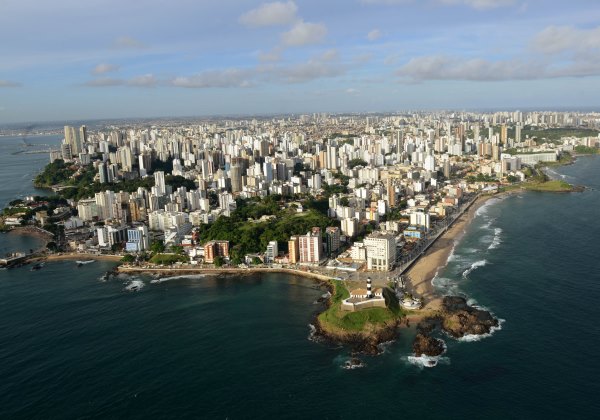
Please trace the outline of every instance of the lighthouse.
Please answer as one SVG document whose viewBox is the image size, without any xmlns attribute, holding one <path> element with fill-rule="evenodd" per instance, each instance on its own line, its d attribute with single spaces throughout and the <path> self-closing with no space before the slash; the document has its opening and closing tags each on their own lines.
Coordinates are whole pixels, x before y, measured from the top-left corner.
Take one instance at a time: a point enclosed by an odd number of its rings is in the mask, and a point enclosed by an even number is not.
<svg viewBox="0 0 600 420">
<path fill-rule="evenodd" d="M 372 281 L 370 277 L 368 277 L 367 280 L 367 299 L 371 299 L 373 297 L 372 288 Z"/>
</svg>

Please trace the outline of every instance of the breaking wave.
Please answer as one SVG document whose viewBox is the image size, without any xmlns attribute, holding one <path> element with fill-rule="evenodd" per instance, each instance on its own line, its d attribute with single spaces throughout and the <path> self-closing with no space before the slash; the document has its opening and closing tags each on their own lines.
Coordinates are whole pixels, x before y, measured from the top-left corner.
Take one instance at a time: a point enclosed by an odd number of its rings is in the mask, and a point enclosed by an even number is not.
<svg viewBox="0 0 600 420">
<path fill-rule="evenodd" d="M 505 319 L 498 318 L 498 326 L 494 327 L 492 327 L 489 333 L 476 335 L 478 334 L 468 334 L 462 337 L 457 339 L 457 341 L 462 342 L 473 342 L 480 341 L 486 338 L 490 337 L 495 333 L 493 332 L 499 331 L 502 329 L 502 325 L 505 321 Z"/>
<path fill-rule="evenodd" d="M 463 278 L 467 278 L 470 273 L 476 269 L 484 266 L 487 264 L 487 260 L 479 260 L 481 261 L 477 261 L 471 264 L 471 266 L 464 271 L 463 272 L 462 274 Z"/>
<path fill-rule="evenodd" d="M 135 292 L 141 290 L 145 285 L 145 283 L 141 280 L 132 280 L 125 288 L 124 290 L 130 292 Z"/>
<path fill-rule="evenodd" d="M 445 349 L 443 354 L 438 356 L 428 356 L 424 355 L 418 356 L 410 355 L 405 358 L 407 362 L 422 369 L 425 368 L 431 368 L 436 366 L 439 364 L 450 365 L 450 358 L 442 355 L 447 351 Z"/>
<path fill-rule="evenodd" d="M 502 241 L 501 240 L 502 229 L 500 228 L 495 228 L 494 231 L 494 236 L 491 244 L 489 245 L 488 250 L 491 250 L 496 248 L 500 245 Z"/>
<path fill-rule="evenodd" d="M 206 277 L 206 275 L 204 274 L 192 274 L 188 275 L 181 275 L 162 278 L 157 278 L 150 281 L 151 284 L 158 284 L 163 283 L 168 281 L 184 279 L 200 279 Z"/>
</svg>

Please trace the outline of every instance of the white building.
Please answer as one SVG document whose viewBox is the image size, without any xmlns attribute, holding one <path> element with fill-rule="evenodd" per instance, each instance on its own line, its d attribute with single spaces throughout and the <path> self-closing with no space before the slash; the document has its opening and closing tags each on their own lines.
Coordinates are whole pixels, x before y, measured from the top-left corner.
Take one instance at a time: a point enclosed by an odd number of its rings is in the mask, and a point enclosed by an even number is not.
<svg viewBox="0 0 600 420">
<path fill-rule="evenodd" d="M 147 226 L 139 226 L 127 230 L 127 237 L 126 250 L 129 252 L 140 252 L 149 248 L 149 234 Z"/>
<path fill-rule="evenodd" d="M 273 263 L 275 259 L 278 255 L 278 245 L 277 241 L 270 241 L 268 245 L 267 246 L 265 256 L 265 263 Z"/>
<path fill-rule="evenodd" d="M 373 234 L 364 239 L 364 243 L 367 251 L 367 270 L 384 271 L 390 271 L 394 264 L 396 259 L 396 245 L 394 237 L 392 235 L 384 234 Z"/>
</svg>

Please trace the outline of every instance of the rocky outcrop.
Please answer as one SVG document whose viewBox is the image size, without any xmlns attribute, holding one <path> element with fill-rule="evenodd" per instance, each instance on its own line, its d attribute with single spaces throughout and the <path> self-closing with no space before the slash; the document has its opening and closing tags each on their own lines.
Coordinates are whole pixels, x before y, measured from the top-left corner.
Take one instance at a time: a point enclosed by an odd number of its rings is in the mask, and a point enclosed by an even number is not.
<svg viewBox="0 0 600 420">
<path fill-rule="evenodd" d="M 443 353 L 445 346 L 443 340 L 431 336 L 440 329 L 455 338 L 460 338 L 466 335 L 480 335 L 490 333 L 494 327 L 499 325 L 498 320 L 490 312 L 477 308 L 468 305 L 465 298 L 458 296 L 447 296 L 443 298 L 442 309 L 435 315 L 424 319 L 417 325 L 417 334 L 413 343 L 413 351 L 415 355 L 437 356 Z"/>
<path fill-rule="evenodd" d="M 413 352 L 416 356 L 420 356 L 424 355 L 433 357 L 441 355 L 445 350 L 445 344 L 443 340 L 435 338 L 425 334 L 418 333 L 415 338 L 413 344 Z"/>
<path fill-rule="evenodd" d="M 400 321 L 394 321 L 378 325 L 376 328 L 372 328 L 367 331 L 355 332 L 334 332 L 325 330 L 321 325 L 317 316 L 314 323 L 317 336 L 330 342 L 349 346 L 354 354 L 361 354 L 376 355 L 382 352 L 380 344 L 395 340 L 397 338 Z"/>
<path fill-rule="evenodd" d="M 457 296 L 445 296 L 443 302 L 443 308 L 441 316 L 441 328 L 453 337 L 458 338 L 468 335 L 480 335 L 490 333 L 491 329 L 498 326 L 498 320 L 487 311 L 473 307 L 468 305 L 465 298 Z"/>
</svg>

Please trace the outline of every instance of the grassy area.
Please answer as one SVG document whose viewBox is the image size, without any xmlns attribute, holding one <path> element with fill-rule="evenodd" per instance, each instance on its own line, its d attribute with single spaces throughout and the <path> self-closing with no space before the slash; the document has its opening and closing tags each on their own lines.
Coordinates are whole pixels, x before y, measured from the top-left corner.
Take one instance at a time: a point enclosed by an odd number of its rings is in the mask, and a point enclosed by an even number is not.
<svg viewBox="0 0 600 420">
<path fill-rule="evenodd" d="M 560 180 L 552 180 L 544 182 L 533 182 L 521 184 L 523 188 L 530 191 L 551 192 L 568 192 L 573 191 L 573 186 L 570 184 Z"/>
<path fill-rule="evenodd" d="M 159 265 L 172 265 L 177 262 L 188 262 L 188 257 L 183 255 L 171 254 L 164 254 L 158 253 L 153 256 L 150 260 L 151 263 Z"/>
<path fill-rule="evenodd" d="M 399 306 L 397 300 L 394 299 L 391 290 L 387 289 L 386 296 L 386 302 L 389 308 L 371 308 L 365 309 L 355 312 L 349 312 L 341 310 L 341 301 L 349 297 L 349 292 L 341 281 L 333 280 L 332 282 L 334 290 L 331 300 L 331 304 L 328 309 L 319 315 L 319 320 L 323 328 L 327 330 L 354 332 L 358 332 L 368 330 L 370 326 L 385 323 L 403 317 L 404 313 Z"/>
<path fill-rule="evenodd" d="M 563 128 L 551 128 L 539 130 L 531 129 L 526 129 L 522 130 L 522 138 L 524 138 L 528 135 L 530 137 L 535 137 L 541 139 L 546 139 L 550 141 L 557 141 L 565 137 L 594 137 L 598 135 L 599 131 L 594 129 L 562 127 Z"/>
<path fill-rule="evenodd" d="M 600 149 L 593 147 L 589 147 L 581 145 L 577 145 L 574 149 L 577 154 L 589 154 L 591 155 L 600 153 Z"/>
</svg>

